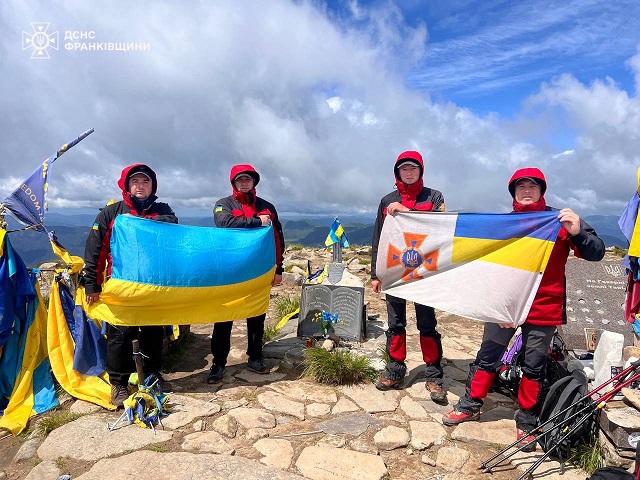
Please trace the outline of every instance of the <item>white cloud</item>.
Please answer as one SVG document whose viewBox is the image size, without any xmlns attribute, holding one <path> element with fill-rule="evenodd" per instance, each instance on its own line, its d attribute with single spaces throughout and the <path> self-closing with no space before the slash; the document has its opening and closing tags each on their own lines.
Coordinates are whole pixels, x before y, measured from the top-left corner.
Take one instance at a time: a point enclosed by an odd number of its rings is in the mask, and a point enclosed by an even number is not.
<svg viewBox="0 0 640 480">
<path fill-rule="evenodd" d="M 520 116 L 508 121 L 496 115 L 480 116 L 451 102 L 433 102 L 426 92 L 412 90 L 403 83 L 406 73 L 424 57 L 428 47 L 426 25 L 408 26 L 399 9 L 391 2 L 372 7 L 351 2 L 351 17 L 341 17 L 312 2 L 246 1 L 241 8 L 232 0 L 215 2 L 195 1 L 187 8 L 181 5 L 114 2 L 108 4 L 25 2 L 13 1 L 0 5 L 0 105 L 4 113 L 0 130 L 0 187 L 7 193 L 60 145 L 91 126 L 97 131 L 55 163 L 49 196 L 51 207 L 98 206 L 120 195 L 116 182 L 124 165 L 146 162 L 159 173 L 159 198 L 177 208 L 210 209 L 216 199 L 230 194 L 229 169 L 235 163 L 252 163 L 263 176 L 257 193 L 274 202 L 281 211 L 311 213 L 374 212 L 380 198 L 394 187 L 393 164 L 398 153 L 413 148 L 425 156 L 425 183 L 444 192 L 448 208 L 487 211 L 511 208 L 506 182 L 515 168 L 531 165 L 542 167 L 549 179 L 549 194 L 558 207 L 573 205 L 583 213 L 613 213 L 633 190 L 638 160 L 638 100 L 608 78 L 587 84 L 565 74 L 543 84 Z M 152 45 L 147 52 L 53 52 L 51 60 L 35 62 L 18 47 L 21 32 L 32 21 L 45 18 L 58 30 L 94 30 L 98 41 L 143 41 Z M 565 118 L 575 133 L 573 155 L 557 154 L 559 147 L 545 140 Z M 532 46 L 523 44 L 503 56 L 504 63 L 531 52 Z M 444 69 L 437 75 L 473 77 L 477 73 Z M 638 55 L 627 62 L 638 78 Z M 513 38 L 522 38 L 523 33 L 513 32 Z M 473 67 L 482 75 L 480 62 Z"/>
</svg>

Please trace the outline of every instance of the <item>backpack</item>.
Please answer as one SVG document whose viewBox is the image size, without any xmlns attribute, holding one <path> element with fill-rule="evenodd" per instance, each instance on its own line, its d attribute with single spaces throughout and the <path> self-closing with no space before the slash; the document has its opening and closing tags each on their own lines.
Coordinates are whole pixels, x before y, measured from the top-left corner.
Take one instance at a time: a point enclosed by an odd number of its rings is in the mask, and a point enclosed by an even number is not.
<svg viewBox="0 0 640 480">
<path fill-rule="evenodd" d="M 589 435 L 593 430 L 595 415 L 595 411 L 585 411 L 565 424 L 564 420 L 588 405 L 592 403 L 591 399 L 584 396 L 588 393 L 587 378 L 581 370 L 574 370 L 571 374 L 562 378 L 551 385 L 545 399 L 538 418 L 538 425 L 541 425 L 572 405 L 573 407 L 542 428 L 542 432 L 549 432 L 537 441 L 545 452 L 553 451 L 555 455 L 561 458 L 567 458 L 571 449 L 588 440 Z M 590 415 L 589 419 L 577 430 L 560 444 L 560 439 L 580 421 L 586 415 Z"/>
<path fill-rule="evenodd" d="M 522 333 L 518 333 L 511 345 L 504 353 L 492 386 L 492 390 L 512 397 L 514 400 L 517 399 L 519 384 L 522 376 L 522 365 L 524 352 L 522 350 Z M 565 345 L 558 332 L 556 330 L 547 354 L 546 373 L 542 387 L 544 396 L 550 385 L 559 379 L 568 375 L 566 368 L 566 361 L 567 353 Z"/>
<path fill-rule="evenodd" d="M 635 476 L 624 469 L 619 467 L 605 467 L 597 470 L 586 480 L 635 480 Z"/>
</svg>

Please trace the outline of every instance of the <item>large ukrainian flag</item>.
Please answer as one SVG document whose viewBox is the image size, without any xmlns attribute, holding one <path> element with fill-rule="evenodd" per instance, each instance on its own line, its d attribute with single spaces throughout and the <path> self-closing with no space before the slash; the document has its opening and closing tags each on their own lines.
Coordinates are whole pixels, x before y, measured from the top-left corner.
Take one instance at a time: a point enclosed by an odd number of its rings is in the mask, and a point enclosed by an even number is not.
<svg viewBox="0 0 640 480">
<path fill-rule="evenodd" d="M 430 306 L 458 315 L 483 321 L 520 324 L 525 321 L 536 293 L 560 228 L 556 211 L 516 214 L 433 213 L 411 212 L 386 217 L 381 235 L 377 260 L 377 274 L 383 284 L 383 292 L 405 299 Z"/>
<path fill-rule="evenodd" d="M 116 325 L 154 325 L 195 324 L 242 319 L 266 313 L 269 303 L 269 293 L 275 270 L 275 242 L 272 228 L 238 229 L 200 227 L 165 223 L 137 217 L 121 215 L 115 219 L 111 237 L 112 277 L 104 284 L 100 301 L 88 309 L 89 316 Z"/>
<path fill-rule="evenodd" d="M 38 285 L 35 271 L 29 273 L 21 258 L 13 249 L 5 230 L 0 230 L 0 404 L 5 409 L 0 414 L 0 429 L 6 429 L 17 435 L 25 428 L 30 417 L 48 411 L 58 405 L 47 355 L 46 309 Z"/>
</svg>

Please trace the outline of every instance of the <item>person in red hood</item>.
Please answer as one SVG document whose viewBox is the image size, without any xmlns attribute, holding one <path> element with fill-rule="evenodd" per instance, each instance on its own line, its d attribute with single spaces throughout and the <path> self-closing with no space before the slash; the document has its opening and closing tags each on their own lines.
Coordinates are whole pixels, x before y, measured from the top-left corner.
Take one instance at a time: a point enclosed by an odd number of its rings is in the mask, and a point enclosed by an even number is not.
<svg viewBox="0 0 640 480">
<path fill-rule="evenodd" d="M 602 260 L 606 247 L 593 229 L 568 207 L 557 212 L 561 227 L 527 318 L 521 327 L 522 335 L 523 367 L 518 393 L 519 409 L 516 413 L 516 437 L 524 451 L 535 451 L 536 445 L 533 436 L 525 434 L 536 427 L 536 415 L 541 407 L 542 385 L 545 378 L 547 354 L 557 325 L 566 323 L 566 304 L 565 265 L 571 249 L 577 257 L 592 261 Z M 466 421 L 479 419 L 480 410 L 492 384 L 501 359 L 517 328 L 511 324 L 485 323 L 483 338 L 479 352 L 470 369 L 465 392 L 453 410 L 444 415 L 442 420 L 444 425 L 453 426 Z M 516 171 L 509 180 L 508 189 L 513 199 L 513 212 L 535 212 L 556 210 L 546 205 L 544 196 L 547 185 L 545 175 L 538 168 L 524 168 Z"/>
<path fill-rule="evenodd" d="M 383 224 L 387 215 L 394 215 L 398 212 L 411 211 L 445 211 L 444 195 L 440 192 L 423 185 L 424 164 L 421 154 L 416 151 L 405 151 L 399 155 L 394 165 L 394 172 L 397 189 L 382 198 L 378 210 L 373 234 L 371 271 L 372 285 L 374 293 L 380 293 L 382 285 L 376 274 L 376 264 L 378 247 Z M 406 373 L 406 300 L 387 294 L 386 299 L 388 322 L 386 349 L 389 359 L 384 371 L 375 383 L 377 389 L 385 391 L 394 388 L 399 388 Z M 436 330 L 437 323 L 433 307 L 415 303 L 417 325 L 420 335 L 420 343 L 423 359 L 426 365 L 425 374 L 427 388 L 433 401 L 439 403 L 447 403 L 446 392 L 442 384 L 443 380 L 441 335 Z"/>
<path fill-rule="evenodd" d="M 276 254 L 275 262 L 276 268 L 272 285 L 277 285 L 281 283 L 283 270 L 283 255 L 285 246 L 282 226 L 280 222 L 274 205 L 256 195 L 256 187 L 260 180 L 260 175 L 250 164 L 241 164 L 232 166 L 230 173 L 230 181 L 232 188 L 232 195 L 218 200 L 214 207 L 214 221 L 216 226 L 222 228 L 256 228 L 272 226 L 275 238 Z M 233 322 L 215 322 L 211 340 L 211 349 L 213 356 L 213 363 L 207 378 L 207 384 L 217 384 L 222 380 L 230 350 L 231 333 Z M 248 357 L 247 370 L 266 375 L 271 370 L 265 365 L 262 355 L 262 344 L 266 314 L 262 314 L 255 317 L 247 318 L 247 337 L 248 344 L 247 353 Z"/>
<path fill-rule="evenodd" d="M 97 216 L 87 239 L 84 256 L 84 283 L 87 303 L 91 304 L 99 299 L 103 284 L 111 274 L 111 262 L 110 241 L 113 224 L 118 215 L 127 214 L 172 223 L 179 223 L 177 218 L 168 204 L 156 202 L 157 180 L 155 172 L 145 164 L 134 164 L 123 169 L 118 185 L 122 191 L 123 200 L 107 206 Z M 112 388 L 111 392 L 112 402 L 118 408 L 123 407 L 123 402 L 128 396 L 127 386 L 130 374 L 135 371 L 132 346 L 132 340 L 138 339 L 144 355 L 144 370 L 157 376 L 161 387 L 166 391 L 170 391 L 170 384 L 164 380 L 159 372 L 161 367 L 161 353 L 164 336 L 164 328 L 160 326 L 138 327 L 124 327 L 107 324 L 107 370 Z"/>
</svg>

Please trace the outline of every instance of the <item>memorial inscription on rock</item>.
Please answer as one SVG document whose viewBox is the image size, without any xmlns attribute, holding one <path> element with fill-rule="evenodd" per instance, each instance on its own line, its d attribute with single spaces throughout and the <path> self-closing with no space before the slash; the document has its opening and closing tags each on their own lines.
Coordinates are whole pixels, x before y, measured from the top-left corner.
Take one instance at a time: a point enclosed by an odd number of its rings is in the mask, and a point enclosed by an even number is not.
<svg viewBox="0 0 640 480">
<path fill-rule="evenodd" d="M 323 311 L 338 315 L 338 323 L 332 326 L 335 334 L 341 338 L 358 341 L 362 341 L 364 337 L 364 317 L 365 313 L 364 306 L 364 287 L 345 286 L 325 284 L 304 284 L 302 290 L 300 313 L 297 335 L 301 337 L 318 336 L 322 335 L 322 328 L 320 317 Z"/>
<path fill-rule="evenodd" d="M 567 289 L 567 324 L 560 327 L 561 334 L 568 348 L 583 351 L 592 351 L 595 347 L 595 341 L 598 330 L 605 330 L 624 334 L 626 345 L 633 345 L 634 335 L 631 326 L 624 319 L 624 310 L 626 279 L 626 274 L 619 258 L 603 260 L 599 262 L 591 262 L 571 257 L 567 261 L 566 269 Z"/>
</svg>

